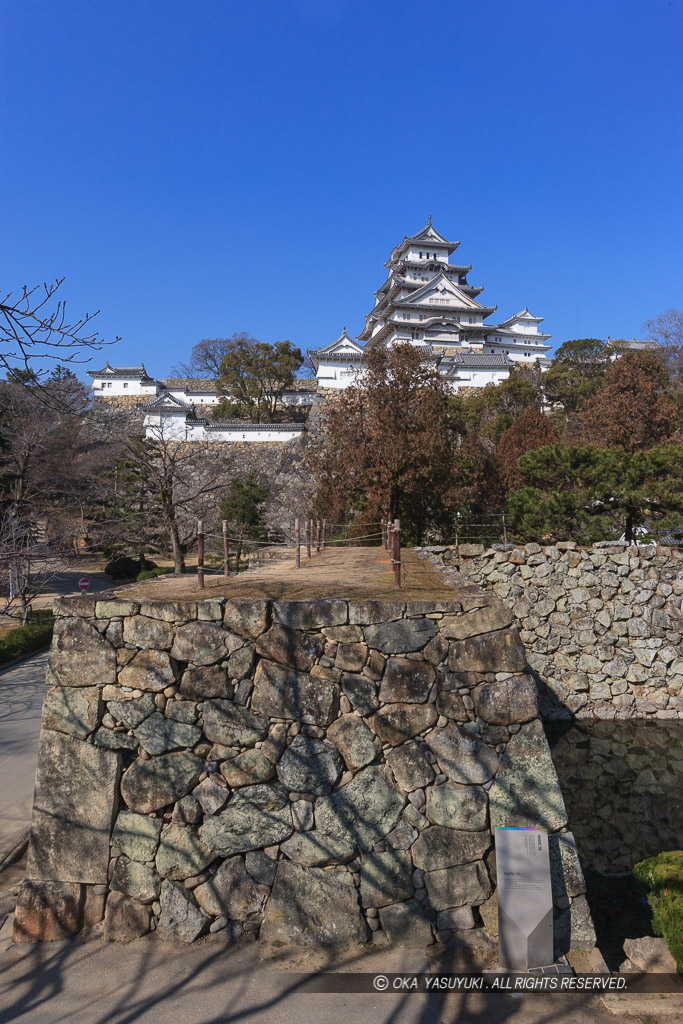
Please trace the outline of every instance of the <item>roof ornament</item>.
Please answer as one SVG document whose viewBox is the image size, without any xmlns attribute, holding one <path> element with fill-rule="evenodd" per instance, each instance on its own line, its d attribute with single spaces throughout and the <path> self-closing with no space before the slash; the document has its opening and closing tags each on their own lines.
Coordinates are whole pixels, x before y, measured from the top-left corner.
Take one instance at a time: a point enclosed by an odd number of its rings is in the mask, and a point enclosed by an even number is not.
<svg viewBox="0 0 683 1024">
<path fill-rule="evenodd" d="M 429 214 L 428 217 L 428 226 L 431 226 L 432 221 L 431 214 Z"/>
</svg>

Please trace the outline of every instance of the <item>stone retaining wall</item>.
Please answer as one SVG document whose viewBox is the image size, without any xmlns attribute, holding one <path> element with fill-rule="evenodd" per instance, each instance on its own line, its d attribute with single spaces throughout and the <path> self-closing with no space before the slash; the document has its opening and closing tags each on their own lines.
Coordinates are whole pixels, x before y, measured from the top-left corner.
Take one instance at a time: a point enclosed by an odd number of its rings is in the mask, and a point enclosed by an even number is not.
<svg viewBox="0 0 683 1024">
<path fill-rule="evenodd" d="M 63 937 L 103 920 L 105 938 L 127 940 L 152 930 L 188 943 L 208 934 L 224 941 L 261 936 L 267 942 L 333 944 L 368 941 L 423 946 L 436 941 L 487 950 L 497 934 L 493 826 L 544 826 L 551 834 L 557 949 L 595 944 L 578 856 L 538 712 L 537 691 L 509 611 L 491 595 L 478 593 L 453 602 L 257 602 L 228 600 L 146 603 L 88 597 L 59 600 L 48 674 L 27 872 L 15 916 L 14 941 Z"/>
<path fill-rule="evenodd" d="M 463 578 L 495 593 L 513 611 L 529 663 L 549 692 L 541 707 L 544 717 L 570 716 L 608 719 L 652 716 L 661 719 L 683 719 L 683 552 L 652 545 L 597 544 L 582 550 L 572 541 L 544 547 L 533 543 L 520 548 L 497 544 L 488 549 L 478 544 L 424 548 L 422 556 L 443 569 L 444 575 L 452 581 Z"/>
</svg>

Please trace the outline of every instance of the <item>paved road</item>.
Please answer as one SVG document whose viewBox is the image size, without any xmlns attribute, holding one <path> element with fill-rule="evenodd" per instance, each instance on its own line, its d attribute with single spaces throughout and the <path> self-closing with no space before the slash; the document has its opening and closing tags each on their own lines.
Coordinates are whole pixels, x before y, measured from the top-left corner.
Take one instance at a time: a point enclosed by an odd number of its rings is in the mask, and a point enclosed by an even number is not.
<svg viewBox="0 0 683 1024">
<path fill-rule="evenodd" d="M 151 937 L 127 945 L 96 943 L 47 943 L 33 947 L 19 946 L 0 953 L 0 1022 L 16 1021 L 25 1024 L 221 1024 L 301 1024 L 455 1024 L 601 1024 L 626 1022 L 627 1017 L 609 1015 L 595 997 L 581 994 L 538 994 L 522 998 L 500 994 L 471 993 L 449 996 L 403 993 L 324 994 L 302 991 L 295 972 L 320 969 L 320 952 L 299 950 L 296 956 L 255 946 L 227 948 L 216 942 L 191 947 L 173 946 Z M 427 970 L 423 953 L 397 948 L 369 955 L 357 949 L 342 970 L 387 973 Z"/>
<path fill-rule="evenodd" d="M 47 651 L 8 669 L 0 671 L 0 861 L 21 839 L 28 829 L 30 823 L 38 742 L 44 693 Z"/>
</svg>

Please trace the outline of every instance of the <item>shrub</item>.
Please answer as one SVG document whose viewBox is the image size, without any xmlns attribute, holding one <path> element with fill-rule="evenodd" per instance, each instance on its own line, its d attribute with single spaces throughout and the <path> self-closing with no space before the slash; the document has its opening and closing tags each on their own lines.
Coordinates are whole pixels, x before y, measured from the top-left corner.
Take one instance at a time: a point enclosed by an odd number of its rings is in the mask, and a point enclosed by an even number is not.
<svg viewBox="0 0 683 1024">
<path fill-rule="evenodd" d="M 653 915 L 653 924 L 655 933 L 663 936 L 672 955 L 676 961 L 678 973 L 683 974 L 683 850 L 664 852 L 640 862 L 633 869 L 633 874 L 638 883 L 645 889 Z"/>
<path fill-rule="evenodd" d="M 54 620 L 51 610 L 42 610 L 34 614 L 34 619 L 25 626 L 19 626 L 8 631 L 0 640 L 0 666 L 18 657 L 39 650 L 49 644 L 52 635 Z"/>
<path fill-rule="evenodd" d="M 136 582 L 141 582 L 145 580 L 158 577 L 165 574 L 171 573 L 175 570 L 170 567 L 156 567 L 156 568 L 138 573 L 136 578 Z"/>
<path fill-rule="evenodd" d="M 156 563 L 145 558 L 141 566 L 140 559 L 127 556 L 120 556 L 111 560 L 105 567 L 105 573 L 114 579 L 136 579 L 141 570 L 148 571 L 157 568 Z"/>
</svg>

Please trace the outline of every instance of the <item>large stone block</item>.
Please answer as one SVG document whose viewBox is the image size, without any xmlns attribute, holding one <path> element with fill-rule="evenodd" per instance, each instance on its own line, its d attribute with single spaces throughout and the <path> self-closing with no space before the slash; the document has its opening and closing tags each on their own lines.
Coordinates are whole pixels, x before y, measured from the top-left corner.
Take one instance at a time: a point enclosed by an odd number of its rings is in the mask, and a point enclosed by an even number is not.
<svg viewBox="0 0 683 1024">
<path fill-rule="evenodd" d="M 149 903 L 158 897 L 160 888 L 161 880 L 151 866 L 130 859 L 122 854 L 116 860 L 110 884 L 111 889 L 125 894 L 133 899 L 142 903 Z"/>
<path fill-rule="evenodd" d="M 339 685 L 332 680 L 311 675 L 278 665 L 273 662 L 261 660 L 256 669 L 252 702 L 253 711 L 266 717 L 283 718 L 289 720 L 298 720 L 310 724 L 326 726 L 337 715 L 339 700 Z"/>
<path fill-rule="evenodd" d="M 567 816 L 558 778 L 540 720 L 522 726 L 518 732 L 512 736 L 501 759 L 499 771 L 489 791 L 489 801 L 492 827 L 539 827 L 555 831 L 567 823 Z"/>
<path fill-rule="evenodd" d="M 276 623 L 266 632 L 260 636 L 255 645 L 257 654 L 277 663 L 302 671 L 307 671 L 312 667 L 322 652 L 326 639 L 321 635 L 313 635 Z"/>
<path fill-rule="evenodd" d="M 158 934 L 164 938 L 177 939 L 189 944 L 202 935 L 208 928 L 210 919 L 201 912 L 192 899 L 184 890 L 169 880 L 163 880 L 160 893 L 161 913 L 157 928 Z"/>
<path fill-rule="evenodd" d="M 155 711 L 154 696 L 150 693 L 146 693 L 130 700 L 112 701 L 108 702 L 108 710 L 115 720 L 130 729 L 134 729 Z"/>
<path fill-rule="evenodd" d="M 85 595 L 76 597 L 56 597 L 53 604 L 53 612 L 56 617 L 64 617 L 68 618 L 77 617 L 91 618 L 95 616 L 97 599 L 94 595 Z"/>
<path fill-rule="evenodd" d="M 374 680 L 362 675 L 347 673 L 343 673 L 341 681 L 342 691 L 354 708 L 362 714 L 367 714 L 379 708 L 379 700 L 377 694 L 377 684 Z"/>
<path fill-rule="evenodd" d="M 379 692 L 379 698 L 381 702 L 390 703 L 418 703 L 425 702 L 436 677 L 435 670 L 429 663 L 400 658 L 390 657 L 387 661 Z"/>
<path fill-rule="evenodd" d="M 79 739 L 83 739 L 93 731 L 100 724 L 102 713 L 101 688 L 97 687 L 54 687 L 46 693 L 43 705 L 42 728 L 72 735 Z"/>
<path fill-rule="evenodd" d="M 338 646 L 335 658 L 335 667 L 345 672 L 356 673 L 360 672 L 366 663 L 368 650 L 365 644 L 354 642 L 341 642 Z M 347 626 L 349 627 L 335 627 L 338 629 L 354 629 L 358 627 Z"/>
<path fill-rule="evenodd" d="M 367 929 L 358 904 L 358 894 L 351 874 L 344 869 L 303 868 L 286 860 L 280 860 L 271 896 L 267 904 L 260 935 L 263 942 L 283 942 L 291 944 L 333 947 L 367 940 Z"/>
<path fill-rule="evenodd" d="M 229 786 L 233 788 L 252 785 L 264 782 L 272 778 L 275 773 L 275 767 L 272 761 L 259 749 L 250 749 L 239 754 L 235 757 L 222 763 L 220 767 L 221 774 Z"/>
<path fill-rule="evenodd" d="M 528 721 L 536 717 L 538 713 L 538 691 L 534 680 L 528 673 L 477 687 L 473 692 L 473 697 L 477 714 L 487 722 L 495 724 L 507 724 Z"/>
<path fill-rule="evenodd" d="M 116 650 L 95 628 L 90 622 L 80 618 L 56 619 L 48 666 L 47 680 L 49 684 L 70 687 L 91 687 L 95 685 L 103 686 L 116 683 Z"/>
<path fill-rule="evenodd" d="M 178 601 L 166 600 L 158 602 L 143 602 L 140 606 L 140 615 L 149 617 L 172 623 L 176 622 L 180 623 L 197 619 L 197 603 Z"/>
<path fill-rule="evenodd" d="M 517 632 L 513 629 L 505 629 L 470 638 L 452 642 L 449 649 L 448 664 L 449 669 L 454 672 L 522 672 L 526 667 L 526 656 Z"/>
<path fill-rule="evenodd" d="M 176 802 L 193 788 L 204 768 L 204 760 L 188 752 L 180 751 L 155 757 L 147 761 L 137 761 L 124 773 L 121 783 L 122 795 L 129 809 L 137 812 L 148 813 Z"/>
<path fill-rule="evenodd" d="M 379 753 L 381 748 L 381 743 L 368 727 L 362 718 L 356 714 L 346 714 L 339 717 L 327 730 L 327 736 L 339 751 L 348 767 L 352 769 L 360 768 L 372 762 Z"/>
<path fill-rule="evenodd" d="M 106 942 L 120 942 L 127 943 L 146 934 L 150 930 L 151 908 L 129 897 L 121 891 L 110 892 L 107 902 L 105 912 L 103 936 Z"/>
<path fill-rule="evenodd" d="M 141 862 L 148 862 L 154 858 L 159 841 L 162 824 L 160 820 L 144 815 L 125 810 L 120 812 L 116 820 L 112 834 L 112 845 L 118 847 L 125 855 L 133 860 Z"/>
<path fill-rule="evenodd" d="M 494 749 L 483 743 L 470 733 L 452 723 L 441 729 L 435 729 L 426 736 L 426 742 L 436 756 L 441 770 L 452 781 L 460 784 L 473 785 L 485 783 L 492 778 L 498 768 L 499 758 Z"/>
<path fill-rule="evenodd" d="M 446 638 L 459 640 L 503 629 L 512 624 L 514 617 L 511 610 L 501 602 L 496 600 L 482 607 L 462 614 L 445 616 L 440 625 L 440 631 Z"/>
<path fill-rule="evenodd" d="M 417 619 L 406 619 L 380 623 L 375 625 L 370 625 L 364 628 L 364 637 L 369 647 L 376 649 L 386 654 L 399 654 L 420 651 L 438 631 L 437 623 L 430 619 L 419 618 Z"/>
<path fill-rule="evenodd" d="M 213 623 L 197 621 L 178 626 L 171 651 L 172 656 L 180 661 L 189 662 L 199 666 L 214 664 L 245 645 L 244 639 Z"/>
<path fill-rule="evenodd" d="M 479 786 L 463 785 L 447 782 L 435 787 L 430 787 L 426 792 L 426 816 L 432 823 L 453 829 L 471 831 L 479 831 L 486 828 L 488 821 L 488 798 L 486 790 Z"/>
<path fill-rule="evenodd" d="M 56 941 L 70 938 L 79 930 L 82 907 L 82 886 L 76 883 L 57 881 L 41 881 L 26 879 L 21 886 L 18 895 L 14 918 L 12 939 L 13 943 L 27 943 L 41 941 Z"/>
<path fill-rule="evenodd" d="M 353 624 L 364 625 L 374 624 L 401 619 L 406 605 L 402 602 L 386 601 L 350 601 L 349 606 L 349 623 Z"/>
<path fill-rule="evenodd" d="M 128 617 L 136 615 L 140 606 L 135 602 L 124 600 L 96 600 L 95 615 L 97 619 L 110 619 L 116 617 Z"/>
<path fill-rule="evenodd" d="M 560 913 L 555 913 L 553 930 L 555 952 L 557 956 L 565 954 L 572 949 L 579 949 L 588 951 L 594 948 L 596 944 L 596 937 L 589 906 L 585 895 L 579 895 L 572 902 L 570 907 Z"/>
<path fill-rule="evenodd" d="M 291 791 L 322 795 L 330 792 L 343 770 L 343 760 L 336 748 L 329 742 L 299 734 L 284 751 L 277 766 L 277 772 L 280 782 Z"/>
<path fill-rule="evenodd" d="M 117 803 L 117 789 L 120 771 L 120 754 L 84 742 L 64 734 L 43 730 L 40 736 L 26 877 L 30 879 L 98 884 L 106 882 L 111 831 Z"/>
<path fill-rule="evenodd" d="M 143 615 L 135 615 L 124 619 L 123 630 L 123 638 L 126 643 L 138 648 L 148 650 L 168 650 L 173 643 L 174 631 L 174 626 L 170 623 Z"/>
<path fill-rule="evenodd" d="M 579 858 L 576 842 L 571 831 L 548 836 L 548 840 L 553 897 L 555 901 L 577 896 L 586 892 L 586 885 Z"/>
<path fill-rule="evenodd" d="M 268 628 L 268 603 L 264 601 L 254 601 L 243 599 L 226 600 L 224 611 L 224 623 L 227 628 L 241 636 L 253 640 L 257 639 Z"/>
<path fill-rule="evenodd" d="M 177 667 L 172 659 L 164 651 L 152 650 L 142 650 L 125 666 L 119 671 L 119 685 L 154 692 L 158 692 L 175 683 L 178 676 Z"/>
<path fill-rule="evenodd" d="M 260 912 L 269 893 L 269 887 L 258 883 L 248 874 L 242 857 L 233 857 L 223 863 L 215 874 L 206 882 L 198 886 L 194 891 L 194 896 L 201 909 L 210 916 L 223 916 L 230 920 L 244 921 L 252 915 Z"/>
<path fill-rule="evenodd" d="M 335 864 L 344 864 L 353 859 L 355 852 L 355 847 L 350 841 L 323 833 L 316 830 L 310 831 L 296 831 L 281 847 L 282 853 L 295 863 L 305 867 L 319 867 Z"/>
<path fill-rule="evenodd" d="M 169 719 L 160 713 L 156 712 L 141 723 L 134 732 L 143 749 L 154 756 L 171 750 L 192 747 L 200 740 L 202 733 L 197 726 Z"/>
<path fill-rule="evenodd" d="M 316 825 L 319 830 L 341 839 L 350 839 L 362 850 L 370 850 L 390 832 L 399 819 L 406 800 L 388 776 L 387 769 L 379 766 L 371 766 L 358 772 L 350 783 L 326 797 L 319 799 L 316 803 Z"/>
<path fill-rule="evenodd" d="M 179 823 L 172 823 L 162 830 L 155 862 L 157 871 L 160 876 L 174 880 L 179 880 L 200 874 L 215 858 L 214 854 L 196 835 L 192 830 Z"/>
<path fill-rule="evenodd" d="M 287 793 L 279 786 L 255 785 L 236 791 L 223 811 L 206 819 L 200 831 L 201 840 L 217 854 L 224 857 L 277 844 L 288 838 L 294 830 L 290 805 Z"/>
<path fill-rule="evenodd" d="M 491 892 L 491 882 L 485 865 L 482 860 L 433 871 L 425 874 L 425 882 L 430 904 L 436 912 L 466 905 L 473 906 L 483 904 Z"/>
<path fill-rule="evenodd" d="M 417 838 L 411 850 L 415 866 L 423 871 L 428 872 L 481 860 L 492 844 L 491 833 L 487 830 L 479 832 L 456 830 L 442 826 L 435 825 L 424 830 Z"/>
<path fill-rule="evenodd" d="M 314 600 L 301 602 L 293 601 L 277 601 L 272 604 L 273 620 L 294 629 L 309 630 L 329 626 L 343 625 L 347 623 L 348 613 L 347 603 L 342 600 Z"/>
<path fill-rule="evenodd" d="M 410 900 L 405 902 L 384 907 L 379 910 L 379 916 L 382 929 L 387 936 L 391 945 L 416 949 L 431 945 L 433 941 L 432 929 L 426 908 L 416 900 Z"/>
<path fill-rule="evenodd" d="M 437 714 L 432 704 L 390 704 L 382 708 L 369 720 L 369 724 L 383 742 L 396 746 L 413 737 L 422 733 L 435 723 L 437 719 Z"/>
<path fill-rule="evenodd" d="M 253 714 L 247 709 L 228 700 L 206 700 L 203 708 L 204 733 L 210 741 L 227 746 L 248 747 L 265 738 L 268 730 L 268 722 L 263 718 Z"/>
<path fill-rule="evenodd" d="M 363 855 L 361 861 L 360 884 L 361 901 L 363 908 L 373 908 L 382 907 L 408 899 L 414 895 L 414 886 L 412 880 L 413 865 L 409 853 L 391 849 L 384 852 L 373 851 Z"/>
<path fill-rule="evenodd" d="M 422 749 L 416 741 L 409 741 L 386 754 L 386 760 L 391 768 L 399 786 L 404 792 L 409 792 L 429 785 L 433 780 L 435 774 Z"/>
</svg>

